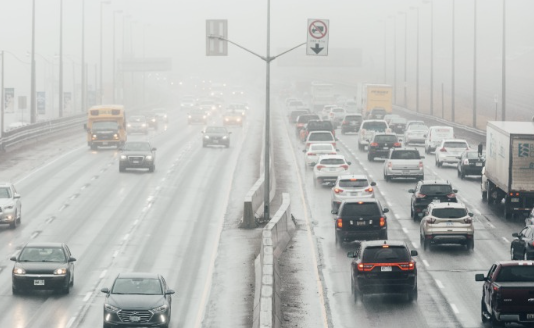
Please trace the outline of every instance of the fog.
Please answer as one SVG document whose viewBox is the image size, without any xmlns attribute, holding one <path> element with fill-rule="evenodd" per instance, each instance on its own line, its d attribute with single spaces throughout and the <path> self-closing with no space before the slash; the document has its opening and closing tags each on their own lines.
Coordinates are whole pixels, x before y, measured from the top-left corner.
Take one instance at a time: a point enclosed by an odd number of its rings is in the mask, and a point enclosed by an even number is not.
<svg viewBox="0 0 534 328">
<path fill-rule="evenodd" d="M 273 81 L 307 77 L 337 82 L 356 83 L 388 83 L 397 85 L 397 104 L 405 104 L 403 86 L 407 88 L 406 106 L 415 108 L 416 69 L 419 64 L 420 111 L 429 112 L 431 13 L 433 7 L 434 75 L 434 111 L 441 115 L 442 91 L 445 117 L 450 117 L 452 56 L 452 0 L 413 1 L 409 0 L 338 0 L 334 1 L 302 0 L 271 0 L 271 56 L 305 41 L 307 18 L 330 19 L 329 58 L 321 57 L 307 58 L 303 46 L 281 62 L 273 61 Z M 87 65 L 87 89 L 92 90 L 99 87 L 100 43 L 100 7 L 103 14 L 103 76 L 104 102 L 111 102 L 113 50 L 112 42 L 115 29 L 115 58 L 172 58 L 172 71 L 147 73 L 147 88 L 161 88 L 181 92 L 162 83 L 178 83 L 194 76 L 239 84 L 264 84 L 265 64 L 261 60 L 230 44 L 228 57 L 206 57 L 206 19 L 228 19 L 229 39 L 264 56 L 266 48 L 266 0 L 200 0 L 190 1 L 168 0 L 113 0 L 107 5 L 99 1 L 85 0 L 85 61 Z M 531 110 L 533 84 L 532 39 L 534 2 L 527 0 L 508 0 L 506 4 L 506 101 L 507 117 L 525 118 Z M 478 106 L 485 116 L 493 116 L 496 96 L 500 118 L 502 91 L 502 62 L 503 0 L 477 0 L 477 94 Z M 0 50 L 5 50 L 5 88 L 15 88 L 15 97 L 30 95 L 31 8 L 31 0 L 10 1 L 2 0 L 0 4 Z M 47 93 L 47 117 L 57 116 L 58 96 L 59 12 L 60 0 L 37 0 L 35 7 L 36 90 Z M 456 109 L 460 111 L 472 109 L 474 48 L 474 0 L 455 0 L 455 89 Z M 82 0 L 63 1 L 63 36 L 64 92 L 80 93 L 81 75 Z M 331 59 L 348 49 L 358 55 L 336 63 Z M 125 89 L 124 103 L 139 101 Z M 417 11 L 419 13 L 419 63 L 416 58 L 417 50 Z M 142 73 L 129 76 L 131 85 L 137 86 Z M 82 112 L 79 94 L 72 112 Z M 406 52 L 406 81 L 404 85 L 405 65 Z M 397 80 L 393 80 L 395 67 Z"/>
</svg>

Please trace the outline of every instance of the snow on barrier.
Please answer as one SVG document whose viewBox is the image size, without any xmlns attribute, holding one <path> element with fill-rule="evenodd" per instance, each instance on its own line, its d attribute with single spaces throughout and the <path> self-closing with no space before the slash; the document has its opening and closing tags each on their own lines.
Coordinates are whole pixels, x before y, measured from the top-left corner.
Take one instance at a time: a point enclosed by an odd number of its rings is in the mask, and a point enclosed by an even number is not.
<svg viewBox="0 0 534 328">
<path fill-rule="evenodd" d="M 277 328 L 281 327 L 282 318 L 280 285 L 281 281 L 278 266 L 278 258 L 284 250 L 291 239 L 295 230 L 295 226 L 291 216 L 290 201 L 289 193 L 283 193 L 282 198 L 282 204 L 274 216 L 264 228 L 262 232 L 262 239 L 259 254 L 255 260 L 255 289 L 253 319 L 253 328 L 265 328 L 270 327 Z"/>
</svg>

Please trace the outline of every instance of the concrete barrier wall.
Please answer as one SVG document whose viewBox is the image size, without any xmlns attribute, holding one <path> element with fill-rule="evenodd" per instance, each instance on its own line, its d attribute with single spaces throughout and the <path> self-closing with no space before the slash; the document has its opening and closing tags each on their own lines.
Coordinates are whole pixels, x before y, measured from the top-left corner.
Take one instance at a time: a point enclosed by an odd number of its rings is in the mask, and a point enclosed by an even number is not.
<svg viewBox="0 0 534 328">
<path fill-rule="evenodd" d="M 295 226 L 291 216 L 290 199 L 289 194 L 285 193 L 282 196 L 282 204 L 274 216 L 264 228 L 262 232 L 262 239 L 260 247 L 260 252 L 255 261 L 255 271 L 256 275 L 253 323 L 253 328 L 281 327 L 282 318 L 280 288 L 280 284 L 281 280 L 278 267 L 278 258 L 284 250 L 289 242 L 295 230 Z"/>
</svg>

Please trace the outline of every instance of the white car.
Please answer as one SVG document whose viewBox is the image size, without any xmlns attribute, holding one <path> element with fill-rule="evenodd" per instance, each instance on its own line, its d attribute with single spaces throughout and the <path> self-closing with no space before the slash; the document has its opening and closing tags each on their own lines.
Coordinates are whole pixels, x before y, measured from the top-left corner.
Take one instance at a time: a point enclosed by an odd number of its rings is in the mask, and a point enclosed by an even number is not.
<svg viewBox="0 0 534 328">
<path fill-rule="evenodd" d="M 454 128 L 447 126 L 431 126 L 428 131 L 425 141 L 425 153 L 428 154 L 436 149 L 439 145 L 443 139 L 455 139 L 454 132 Z"/>
<path fill-rule="evenodd" d="M 346 113 L 345 109 L 340 107 L 335 107 L 331 109 L 328 115 L 328 119 L 332 121 L 336 126 L 340 124 L 340 123 L 343 119 L 345 117 Z"/>
<path fill-rule="evenodd" d="M 336 107 L 336 105 L 325 105 L 322 110 L 319 114 L 319 115 L 321 118 L 321 119 L 325 120 L 329 119 L 329 114 L 331 110 L 331 109 Z"/>
<path fill-rule="evenodd" d="M 359 150 L 363 151 L 368 144 L 368 140 L 372 140 L 375 133 L 379 132 L 382 133 L 386 132 L 391 132 L 388 125 L 385 120 L 364 120 L 362 123 L 358 132 L 358 146 Z"/>
<path fill-rule="evenodd" d="M 16 228 L 21 222 L 21 203 L 20 196 L 12 183 L 4 182 L 6 183 L 0 183 L 0 224 L 9 224 L 11 228 Z"/>
<path fill-rule="evenodd" d="M 320 157 L 313 169 L 313 178 L 314 186 L 321 185 L 326 182 L 333 184 L 337 179 L 340 175 L 349 173 L 349 166 L 351 163 L 346 161 L 344 156 L 340 155 L 325 155 Z"/>
<path fill-rule="evenodd" d="M 455 164 L 455 165 L 459 162 L 459 158 L 463 151 L 470 149 L 469 145 L 466 140 L 462 139 L 444 139 L 441 143 L 435 150 L 435 163 L 437 167 L 441 167 L 445 163 L 451 164 Z"/>
<path fill-rule="evenodd" d="M 333 135 L 332 132 L 326 131 L 313 131 L 308 134 L 305 144 L 307 149 L 311 144 L 326 143 L 330 143 L 335 149 L 336 145 L 336 139 Z"/>
<path fill-rule="evenodd" d="M 308 148 L 303 150 L 305 154 L 305 169 L 314 165 L 318 160 L 320 156 L 327 155 L 337 155 L 337 150 L 332 144 L 326 143 L 320 143 L 316 144 L 311 144 Z"/>
<path fill-rule="evenodd" d="M 345 200 L 355 198 L 375 198 L 374 190 L 375 182 L 370 182 L 367 176 L 363 175 L 340 175 L 331 191 L 331 207 L 332 211 L 337 211 L 341 203 Z"/>
<path fill-rule="evenodd" d="M 411 143 L 424 143 L 425 140 L 428 132 L 428 128 L 426 125 L 418 124 L 411 124 L 411 125 L 407 127 L 404 133 L 404 145 L 407 146 Z"/>
</svg>

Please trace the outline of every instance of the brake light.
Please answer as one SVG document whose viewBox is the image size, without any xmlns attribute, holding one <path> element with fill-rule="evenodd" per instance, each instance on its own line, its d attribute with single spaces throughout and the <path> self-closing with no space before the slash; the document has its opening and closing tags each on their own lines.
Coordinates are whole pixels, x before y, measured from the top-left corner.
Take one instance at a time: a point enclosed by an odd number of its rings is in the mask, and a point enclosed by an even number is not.
<svg viewBox="0 0 534 328">
<path fill-rule="evenodd" d="M 373 188 L 371 187 L 369 187 L 364 190 L 367 192 L 372 193 L 373 192 Z"/>
<path fill-rule="evenodd" d="M 340 166 L 346 170 L 350 169 L 348 168 L 350 167 L 346 164 L 344 164 Z"/>
<path fill-rule="evenodd" d="M 463 164 L 465 165 L 469 165 L 469 160 L 468 159 L 464 159 Z"/>
<path fill-rule="evenodd" d="M 306 143 L 306 147 L 309 147 L 311 144 L 312 143 Z"/>
<path fill-rule="evenodd" d="M 388 162 L 388 168 L 392 168 L 392 162 Z"/>
<path fill-rule="evenodd" d="M 434 224 L 436 221 L 437 220 L 433 217 L 431 217 L 427 222 L 430 224 Z"/>
<path fill-rule="evenodd" d="M 449 194 L 446 196 L 449 198 L 456 198 L 455 194 L 453 193 Z"/>
<path fill-rule="evenodd" d="M 314 153 L 307 153 L 308 156 L 315 156 L 318 154 Z"/>
<path fill-rule="evenodd" d="M 357 269 L 358 267 L 358 271 L 371 271 L 375 266 L 375 264 L 369 264 L 359 263 Z"/>
<path fill-rule="evenodd" d="M 472 218 L 470 217 L 466 217 L 464 220 L 465 223 L 472 223 Z"/>
<path fill-rule="evenodd" d="M 511 196 L 518 196 L 521 194 L 517 192 L 515 193 L 512 192 L 508 194 Z"/>
<path fill-rule="evenodd" d="M 361 129 L 362 134 L 366 134 L 366 129 Z"/>
<path fill-rule="evenodd" d="M 335 188 L 334 191 L 336 194 L 344 192 L 343 191 L 343 190 L 339 188 Z"/>
<path fill-rule="evenodd" d="M 316 166 L 317 170 L 322 170 L 320 169 L 324 168 L 326 167 L 324 165 L 318 165 Z"/>
<path fill-rule="evenodd" d="M 370 146 L 375 147 L 379 146 L 378 145 L 378 143 L 374 142 L 373 141 L 370 145 Z"/>
<path fill-rule="evenodd" d="M 386 225 L 386 221 L 384 217 L 381 217 L 380 220 L 380 227 L 384 227 Z"/>
<path fill-rule="evenodd" d="M 359 263 L 357 267 L 358 271 L 364 271 L 364 264 L 360 263 Z"/>
<path fill-rule="evenodd" d="M 419 163 L 419 169 L 422 170 L 423 168 L 423 163 L 421 160 Z"/>
<path fill-rule="evenodd" d="M 337 226 L 338 228 L 342 228 L 343 227 L 343 223 L 341 218 L 338 218 L 337 221 Z"/>
<path fill-rule="evenodd" d="M 392 145 L 395 147 L 401 147 L 401 144 L 398 142 L 397 142 Z"/>
<path fill-rule="evenodd" d="M 420 198 L 421 199 L 426 197 L 426 195 L 421 193 L 417 193 L 416 196 L 416 198 Z"/>
<path fill-rule="evenodd" d="M 410 270 L 410 271 L 415 269 L 415 261 L 411 260 L 413 261 L 411 261 L 407 263 L 400 263 L 399 266 L 401 269 L 402 270 Z"/>
<path fill-rule="evenodd" d="M 444 148 L 441 148 L 440 151 L 441 152 L 445 152 L 448 151 Z"/>
<path fill-rule="evenodd" d="M 349 123 L 345 121 L 344 122 L 343 120 L 342 125 L 346 125 Z"/>
</svg>

